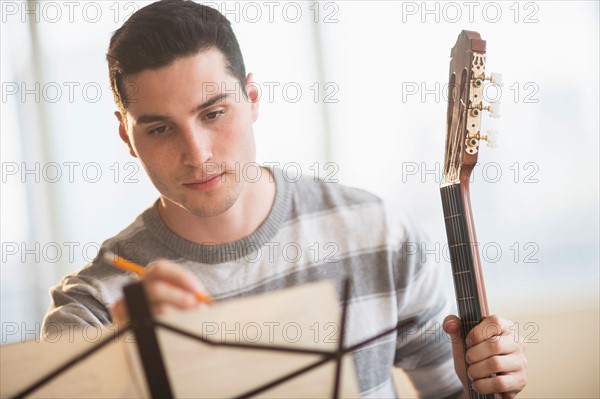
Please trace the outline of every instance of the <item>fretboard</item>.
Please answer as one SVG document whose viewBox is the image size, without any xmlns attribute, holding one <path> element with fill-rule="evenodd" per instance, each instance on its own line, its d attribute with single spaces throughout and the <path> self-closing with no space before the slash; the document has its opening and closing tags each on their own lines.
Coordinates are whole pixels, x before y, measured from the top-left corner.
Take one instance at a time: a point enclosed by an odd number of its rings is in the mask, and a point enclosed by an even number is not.
<svg viewBox="0 0 600 399">
<path fill-rule="evenodd" d="M 476 243 L 472 241 L 475 236 L 474 231 L 469 231 L 470 204 L 465 205 L 460 183 L 441 187 L 441 194 L 453 276 L 457 305 L 462 327 L 462 334 L 463 342 L 468 332 L 482 321 L 483 317 L 487 315 L 487 305 L 485 301 L 485 293 L 482 280 L 477 276 L 481 276 L 476 257 Z M 471 398 L 477 398 L 494 399 L 494 394 L 485 395 L 477 393 L 470 389 Z"/>
</svg>

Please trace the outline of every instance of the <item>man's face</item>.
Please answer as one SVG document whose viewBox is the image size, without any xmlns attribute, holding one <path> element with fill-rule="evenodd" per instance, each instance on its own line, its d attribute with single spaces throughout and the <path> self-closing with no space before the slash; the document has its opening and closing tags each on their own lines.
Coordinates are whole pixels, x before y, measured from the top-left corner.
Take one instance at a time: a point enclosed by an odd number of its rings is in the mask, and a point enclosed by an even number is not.
<svg viewBox="0 0 600 399">
<path fill-rule="evenodd" d="M 236 201 L 244 189 L 245 183 L 240 173 L 246 164 L 255 161 L 255 145 L 252 126 L 258 115 L 257 92 L 249 86 L 248 99 L 244 97 L 240 83 L 226 71 L 226 59 L 219 50 L 212 49 L 200 52 L 193 56 L 179 59 L 167 66 L 156 70 L 146 70 L 125 79 L 124 85 L 127 89 L 129 106 L 125 115 L 116 114 L 121 123 L 120 136 L 128 144 L 131 154 L 140 160 L 153 183 L 161 194 L 166 209 L 180 206 L 197 216 L 215 216 L 228 210 Z M 249 74 L 246 84 L 252 82 Z"/>
</svg>

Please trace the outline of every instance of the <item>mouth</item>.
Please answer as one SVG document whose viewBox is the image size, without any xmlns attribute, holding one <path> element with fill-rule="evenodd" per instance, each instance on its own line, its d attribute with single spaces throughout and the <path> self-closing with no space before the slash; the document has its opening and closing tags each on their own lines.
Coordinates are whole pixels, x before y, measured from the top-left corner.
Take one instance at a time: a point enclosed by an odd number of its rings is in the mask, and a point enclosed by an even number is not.
<svg viewBox="0 0 600 399">
<path fill-rule="evenodd" d="M 184 187 L 194 190 L 207 190 L 212 188 L 216 186 L 221 180 L 223 173 L 220 174 L 208 176 L 202 179 L 196 179 L 185 182 L 183 184 Z"/>
</svg>

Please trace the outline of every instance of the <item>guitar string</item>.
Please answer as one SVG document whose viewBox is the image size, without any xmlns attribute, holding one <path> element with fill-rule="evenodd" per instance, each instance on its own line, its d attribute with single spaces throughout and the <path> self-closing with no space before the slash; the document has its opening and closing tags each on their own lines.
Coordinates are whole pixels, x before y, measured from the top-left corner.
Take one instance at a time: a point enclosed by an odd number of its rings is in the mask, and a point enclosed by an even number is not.
<svg viewBox="0 0 600 399">
<path fill-rule="evenodd" d="M 457 258 L 459 263 L 456 268 L 459 273 L 456 279 L 457 287 L 462 291 L 463 299 L 459 301 L 459 309 L 463 310 L 464 319 L 463 327 L 465 331 L 465 338 L 478 320 L 482 318 L 480 305 L 479 308 L 475 302 L 478 293 L 471 290 L 477 291 L 475 277 L 475 256 L 473 252 L 475 243 L 470 243 L 471 238 L 468 233 L 468 226 L 466 226 L 466 206 L 463 202 L 459 184 L 448 187 L 447 197 L 451 210 L 451 215 L 458 215 L 450 219 L 450 225 L 455 238 L 461 241 L 459 246 L 454 247 L 455 258 Z M 461 146 L 463 140 L 459 140 L 459 132 L 464 120 L 466 104 L 469 100 L 467 84 L 472 80 L 468 69 L 464 68 L 461 75 L 460 88 L 461 90 L 458 103 L 453 108 L 454 112 L 458 106 L 459 122 L 454 125 L 452 155 L 453 165 L 449 165 L 454 173 L 452 177 L 459 180 L 460 174 L 457 168 L 460 163 L 460 159 L 463 154 Z M 471 381 L 468 381 L 470 397 L 479 398 L 493 398 L 493 395 L 479 394 L 473 390 Z M 463 262 L 467 270 L 461 270 L 459 264 Z M 471 263 L 467 261 L 471 258 Z"/>
<path fill-rule="evenodd" d="M 468 291 L 474 291 L 469 294 L 475 299 L 471 302 L 469 302 L 471 306 L 470 312 L 474 319 L 468 321 L 469 329 L 472 329 L 481 318 L 480 316 L 481 310 L 475 302 L 476 296 L 478 302 L 478 296 L 476 282 L 475 266 L 476 258 L 475 247 L 476 243 L 470 242 L 471 238 L 468 227 L 465 225 L 465 229 L 466 239 L 469 246 L 465 246 L 465 251 L 469 251 L 471 262 L 469 273 L 471 273 L 470 278 L 466 280 L 469 285 Z M 461 98 L 461 105 L 464 109 L 461 109 L 461 117 L 463 117 L 460 124 L 461 131 L 466 132 L 467 130 L 466 125 L 468 122 L 468 117 L 464 118 L 466 112 L 468 112 L 468 107 L 467 105 L 470 100 L 470 87 L 472 76 L 471 72 L 468 68 L 464 68 L 462 76 L 464 80 L 463 90 L 464 88 L 463 98 Z M 466 206 L 460 196 L 459 200 L 462 205 L 462 211 L 464 215 L 463 219 L 466 224 Z M 464 140 L 459 141 L 462 147 Z M 461 147 L 460 154 L 464 155 Z"/>
<path fill-rule="evenodd" d="M 453 156 L 453 151 L 454 147 L 451 143 L 454 136 L 452 133 L 452 125 L 448 119 L 447 124 L 446 152 L 444 160 L 445 160 L 444 170 L 445 176 L 449 176 L 451 167 L 450 163 L 451 163 Z M 448 116 L 451 120 L 454 114 L 456 101 L 455 103 L 454 95 L 456 84 L 456 73 L 452 72 L 450 79 L 451 92 L 452 97 L 449 97 Z"/>
<path fill-rule="evenodd" d="M 473 263 L 473 259 L 469 262 L 470 255 L 468 254 L 470 243 L 465 235 L 467 232 L 464 231 L 462 224 L 458 219 L 455 225 L 457 236 L 463 245 L 460 246 L 458 252 L 460 259 L 464 266 L 463 273 L 459 276 L 461 281 L 463 298 L 461 299 L 467 312 L 466 317 L 465 324 L 470 327 L 475 320 L 471 319 L 475 311 L 474 301 L 467 300 L 470 298 L 474 299 L 474 294 L 472 291 L 472 286 L 471 282 L 473 277 L 470 263 Z M 451 190 L 451 201 L 454 207 L 454 212 L 462 217 L 462 220 L 465 220 L 464 205 L 462 210 L 460 204 L 460 199 L 455 191 L 460 191 L 458 190 Z M 469 332 L 466 330 L 465 334 Z"/>
<path fill-rule="evenodd" d="M 466 302 L 465 305 L 468 315 L 474 316 L 475 305 L 471 306 L 472 302 L 467 299 L 469 296 L 475 298 L 470 288 L 474 288 L 468 283 L 474 278 L 473 274 L 467 277 L 467 273 L 471 273 L 469 262 L 469 237 L 464 237 L 465 232 L 461 230 L 463 226 L 458 220 L 457 229 L 459 237 L 465 244 L 464 249 L 462 246 L 459 252 L 462 256 L 466 269 L 460 279 L 464 284 L 463 289 L 464 296 L 462 301 Z M 465 114 L 467 106 L 466 103 L 469 92 L 468 87 L 468 83 L 469 74 L 467 68 L 463 68 L 461 75 L 460 88 L 461 88 L 458 105 L 459 111 L 459 120 L 456 126 L 457 131 L 465 131 Z M 465 220 L 464 209 L 464 203 L 462 210 L 460 206 L 462 200 L 457 195 L 453 189 L 450 195 L 457 214 L 461 215 L 463 220 Z M 462 138 L 458 138 L 458 133 L 457 136 L 458 144 L 455 148 L 457 159 L 456 166 L 460 163 L 460 158 L 464 155 L 462 151 Z M 465 321 L 466 326 L 471 327 L 474 322 L 467 317 Z M 467 330 L 465 334 L 469 332 Z"/>
<path fill-rule="evenodd" d="M 457 168 L 460 163 L 460 159 L 462 146 L 461 147 L 462 140 L 459 140 L 459 135 L 458 133 L 460 128 L 463 124 L 466 105 L 465 101 L 468 96 L 468 90 L 466 90 L 466 83 L 468 76 L 467 70 L 463 68 L 463 70 L 459 84 L 460 92 L 458 96 L 453 96 L 451 100 L 453 105 L 452 108 L 452 116 L 459 115 L 458 123 L 451 125 L 450 133 L 451 141 L 451 147 L 449 163 L 447 166 L 449 172 L 449 176 L 451 181 L 458 179 L 459 175 Z M 454 77 L 454 82 L 456 86 L 456 80 Z"/>
<path fill-rule="evenodd" d="M 447 165 L 452 168 L 452 174 L 451 178 L 454 179 L 456 174 L 455 168 L 458 164 L 458 160 L 459 154 L 457 142 L 458 138 L 458 132 L 462 123 L 463 117 L 462 107 L 464 107 L 464 102 L 462 101 L 465 86 L 461 80 L 460 85 L 461 91 L 459 96 L 453 99 L 452 115 L 460 115 L 459 121 L 452 126 L 452 140 L 451 153 L 452 165 Z M 459 297 L 469 294 L 465 283 L 463 273 L 458 264 L 457 266 L 458 276 L 456 276 L 458 292 Z M 451 208 L 451 215 L 454 215 L 458 213 L 458 209 L 456 206 L 456 200 L 453 195 L 453 190 L 448 190 L 448 195 L 447 199 Z M 458 262 L 462 262 L 466 260 L 460 248 L 456 247 L 453 250 Z M 450 221 L 450 226 L 455 239 L 459 236 L 458 228 L 452 217 Z M 461 310 L 466 310 L 462 299 L 458 299 L 458 305 Z M 461 77 L 462 79 L 465 75 L 463 70 Z M 468 324 L 467 319 L 462 322 Z"/>
<path fill-rule="evenodd" d="M 476 300 L 478 297 L 475 280 L 474 254 L 471 252 L 471 247 L 467 231 L 464 230 L 462 223 L 458 222 L 454 224 L 455 230 L 467 245 L 460 247 L 460 253 L 469 274 L 467 278 L 467 273 L 462 273 L 459 284 L 463 290 L 463 297 L 472 297 L 472 300 L 465 300 L 462 307 L 465 313 L 465 319 L 466 333 L 473 329 L 477 323 L 481 321 L 482 317 L 481 310 L 477 305 Z M 467 213 L 462 200 L 461 194 L 458 186 L 455 186 L 453 190 L 449 190 L 451 205 L 455 208 L 453 214 L 458 214 L 463 215 Z M 481 394 L 474 391 L 470 382 L 469 385 L 471 392 L 471 397 L 476 398 L 493 398 L 493 395 Z M 471 265 L 468 261 L 469 256 L 469 252 L 472 259 Z M 463 204 L 462 210 L 460 204 Z M 462 235 L 460 232 L 462 229 Z"/>
<path fill-rule="evenodd" d="M 460 158 L 462 154 L 460 143 L 462 142 L 459 137 L 458 133 L 463 125 L 466 105 L 464 99 L 468 92 L 465 81 L 468 76 L 467 70 L 463 69 L 460 80 L 460 93 L 456 101 L 455 106 L 458 110 L 459 119 L 455 125 L 454 144 L 453 148 L 455 169 L 460 163 Z M 457 248 L 457 254 L 459 261 L 463 262 L 467 270 L 461 270 L 463 273 L 459 277 L 460 285 L 462 289 L 463 298 L 458 301 L 463 304 L 463 308 L 465 308 L 467 318 L 464 322 L 466 326 L 470 326 L 472 321 L 468 319 L 468 315 L 473 313 L 473 309 L 469 307 L 470 301 L 464 299 L 469 296 L 473 296 L 470 290 L 466 273 L 471 273 L 468 269 L 468 254 L 464 252 L 466 248 Z M 454 190 L 449 190 L 451 204 L 454 208 L 453 213 L 462 215 Z M 456 237 L 464 242 L 460 222 L 454 224 L 455 228 Z M 456 176 L 458 179 L 458 171 L 455 170 Z"/>
<path fill-rule="evenodd" d="M 455 197 L 455 204 L 462 204 L 461 214 L 463 215 L 462 219 L 465 225 L 459 227 L 465 227 L 462 236 L 467 245 L 464 246 L 464 254 L 466 258 L 471 258 L 471 263 L 467 262 L 469 276 L 467 279 L 467 273 L 463 274 L 466 286 L 466 295 L 472 298 L 469 300 L 465 300 L 467 309 L 469 313 L 466 321 L 465 336 L 469 333 L 482 318 L 477 287 L 475 270 L 476 254 L 475 242 L 471 242 L 471 236 L 469 235 L 468 226 L 466 226 L 466 215 L 467 212 L 466 205 L 462 200 L 461 190 L 457 190 L 457 193 L 453 193 Z M 461 89 L 466 89 L 461 97 L 461 120 L 459 126 L 464 133 L 466 130 L 466 121 L 463 127 L 465 112 L 468 112 L 469 92 L 468 87 L 471 81 L 471 75 L 467 69 L 464 69 L 462 76 L 465 80 Z M 473 389 L 471 381 L 468 381 L 471 396 L 477 398 L 487 398 L 489 395 L 476 393 Z M 462 149 L 463 139 L 460 142 L 459 157 L 464 155 Z"/>
<path fill-rule="evenodd" d="M 451 215 L 456 215 L 449 219 L 450 229 L 455 239 L 461 241 L 451 250 L 457 260 L 456 270 L 458 274 L 455 278 L 458 296 L 462 297 L 458 302 L 458 306 L 464 318 L 463 323 L 465 338 L 477 321 L 470 318 L 478 319 L 481 309 L 477 310 L 475 302 L 475 293 L 471 292 L 474 284 L 474 267 L 468 267 L 469 252 L 472 245 L 469 241 L 468 232 L 462 231 L 462 225 L 458 219 L 464 216 L 465 209 L 460 209 L 461 198 L 455 194 L 455 188 L 460 186 L 451 185 L 441 192 Z M 446 154 L 445 165 L 446 174 L 452 182 L 460 176 L 456 169 L 459 164 L 459 159 L 462 152 L 459 147 L 458 133 L 463 122 L 465 104 L 463 100 L 467 78 L 471 79 L 465 68 L 461 76 L 460 84 L 461 92 L 452 108 L 452 115 L 460 115 L 458 123 L 453 125 L 448 133 L 452 134 L 451 146 L 450 151 Z M 487 395 L 481 395 L 474 391 L 469 380 L 469 387 L 471 391 L 471 396 L 475 395 L 476 398 L 485 398 Z M 467 270 L 460 269 L 461 262 Z M 473 264 L 475 259 L 471 259 Z"/>
<path fill-rule="evenodd" d="M 462 309 L 462 313 L 464 318 L 463 328 L 465 329 L 465 336 L 474 326 L 477 320 L 472 319 L 468 316 L 472 316 L 476 319 L 478 318 L 476 313 L 477 307 L 473 301 L 467 299 L 463 301 L 459 301 L 459 309 Z M 470 246 L 467 238 L 464 246 L 455 247 L 455 255 L 458 260 L 457 269 L 460 272 L 466 272 L 470 274 L 471 278 L 470 282 L 473 283 L 472 278 L 474 278 L 473 269 L 469 270 L 468 253 Z M 464 216 L 464 203 L 462 211 L 460 208 L 461 199 L 456 192 L 460 193 L 459 186 L 449 186 L 446 195 L 447 204 L 451 207 L 449 210 L 451 215 Z M 463 298 L 475 298 L 474 294 L 471 290 L 473 284 L 469 284 L 469 279 L 465 273 L 460 273 L 457 280 L 457 285 L 462 289 Z M 462 229 L 462 225 L 459 221 L 455 222 L 453 217 L 450 222 L 455 239 L 464 240 L 466 232 Z M 477 398 L 486 398 L 486 394 L 479 394 L 473 390 L 471 382 L 469 380 L 469 387 L 471 391 L 471 396 Z M 462 264 L 466 266 L 467 270 L 462 270 L 458 267 Z"/>
<path fill-rule="evenodd" d="M 461 246 L 454 246 L 453 250 L 457 259 L 457 264 L 456 271 L 458 274 L 459 304 L 464 316 L 468 316 L 465 312 L 472 309 L 465 309 L 469 302 L 464 302 L 463 298 L 469 295 L 469 291 L 466 279 L 466 275 L 467 270 L 462 270 L 461 265 L 467 266 L 467 258 L 463 252 Z M 454 241 L 453 245 L 460 245 L 462 237 L 461 238 L 460 226 L 455 221 L 456 216 L 462 216 L 456 202 L 456 199 L 454 195 L 454 187 L 448 191 L 448 198 L 451 209 L 451 215 L 457 215 L 451 219 L 452 232 L 454 237 Z M 463 319 L 463 323 L 468 324 L 468 320 Z"/>
<path fill-rule="evenodd" d="M 474 302 L 475 294 L 472 290 L 472 284 L 473 272 L 470 266 L 469 257 L 470 244 L 467 238 L 465 242 L 465 232 L 460 221 L 453 218 L 451 224 L 455 241 L 454 251 L 458 262 L 457 267 L 460 302 L 464 315 L 464 322 L 465 326 L 471 327 L 475 321 L 472 317 L 475 316 L 475 306 Z M 449 196 L 449 201 L 452 208 L 451 213 L 464 218 L 464 209 L 461 209 L 459 199 L 456 194 L 454 187 L 448 192 Z"/>
</svg>

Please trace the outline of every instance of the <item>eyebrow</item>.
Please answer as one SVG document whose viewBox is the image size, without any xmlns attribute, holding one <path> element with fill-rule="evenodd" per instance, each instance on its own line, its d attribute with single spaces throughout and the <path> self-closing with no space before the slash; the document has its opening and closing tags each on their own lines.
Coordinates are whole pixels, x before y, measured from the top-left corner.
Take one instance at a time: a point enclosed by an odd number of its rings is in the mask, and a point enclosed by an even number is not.
<svg viewBox="0 0 600 399">
<path fill-rule="evenodd" d="M 154 114 L 156 115 L 148 114 L 144 114 L 136 119 L 136 124 L 146 124 L 161 121 L 166 121 L 171 119 L 171 117 L 167 115 L 162 115 Z M 191 112 L 192 114 L 200 111 L 213 105 L 218 102 L 226 99 L 231 94 L 227 93 L 221 93 L 209 99 L 205 102 L 195 107 Z"/>
</svg>

